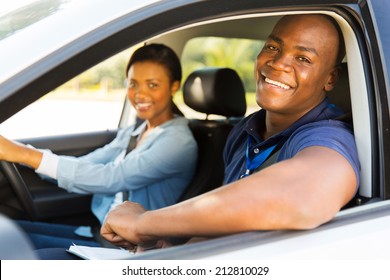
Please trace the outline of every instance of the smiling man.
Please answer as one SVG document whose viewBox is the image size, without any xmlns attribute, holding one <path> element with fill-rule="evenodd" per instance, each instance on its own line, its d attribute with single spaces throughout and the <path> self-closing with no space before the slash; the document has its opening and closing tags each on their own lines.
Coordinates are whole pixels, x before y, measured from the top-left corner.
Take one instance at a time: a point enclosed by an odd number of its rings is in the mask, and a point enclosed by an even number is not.
<svg viewBox="0 0 390 280">
<path fill-rule="evenodd" d="M 139 245 L 149 246 L 168 237 L 209 237 L 254 230 L 293 229 L 310 229 L 329 221 L 354 195 L 359 184 L 360 167 L 353 134 L 348 124 L 335 120 L 342 112 L 327 102 L 326 92 L 332 90 L 337 80 L 339 63 L 344 55 L 342 35 L 333 19 L 324 15 L 295 15 L 284 17 L 277 23 L 256 60 L 255 75 L 257 86 L 257 103 L 262 109 L 244 119 L 233 129 L 225 148 L 225 185 L 213 191 L 172 206 L 153 211 L 145 211 L 140 205 L 129 202 L 122 204 L 109 213 L 101 230 L 102 235 L 108 240 L 118 245 L 130 248 Z"/>
</svg>

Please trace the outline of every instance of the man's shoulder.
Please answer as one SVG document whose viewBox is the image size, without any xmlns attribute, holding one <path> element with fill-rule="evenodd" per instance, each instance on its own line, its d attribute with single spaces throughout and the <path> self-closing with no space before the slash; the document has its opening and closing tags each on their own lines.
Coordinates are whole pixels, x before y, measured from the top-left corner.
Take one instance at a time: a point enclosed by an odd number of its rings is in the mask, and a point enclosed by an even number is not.
<svg viewBox="0 0 390 280">
<path fill-rule="evenodd" d="M 317 146 L 326 147 L 336 151 L 346 158 L 351 164 L 357 175 L 357 179 L 359 182 L 359 173 L 360 165 L 354 136 L 352 128 L 350 124 L 339 120 L 330 119 L 328 120 L 323 120 L 306 124 L 301 127 L 294 132 L 282 148 L 281 154 L 277 160 L 281 160 L 294 157 L 297 153 L 306 148 L 313 146 Z"/>
<path fill-rule="evenodd" d="M 318 133 L 326 131 L 331 131 L 336 132 L 353 134 L 353 130 L 351 124 L 348 123 L 340 120 L 332 119 L 328 119 L 324 120 L 321 120 L 312 122 L 305 124 L 298 128 L 296 130 L 293 134 L 301 133 L 303 132 L 310 133 L 314 133 L 318 132 Z"/>
<path fill-rule="evenodd" d="M 306 147 L 315 145 L 324 146 L 331 148 L 338 147 L 351 147 L 347 149 L 351 149 L 354 150 L 355 142 L 352 127 L 347 123 L 342 121 L 330 119 L 328 120 L 324 120 L 308 123 L 300 127 L 294 131 L 287 141 L 285 147 L 284 145 L 284 150 L 288 153 L 294 154 L 302 149 Z"/>
</svg>

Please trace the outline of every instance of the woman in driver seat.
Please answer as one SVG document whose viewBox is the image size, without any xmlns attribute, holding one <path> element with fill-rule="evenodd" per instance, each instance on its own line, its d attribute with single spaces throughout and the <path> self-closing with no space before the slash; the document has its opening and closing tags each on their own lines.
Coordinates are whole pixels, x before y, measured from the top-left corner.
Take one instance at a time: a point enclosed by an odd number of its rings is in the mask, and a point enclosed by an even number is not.
<svg viewBox="0 0 390 280">
<path fill-rule="evenodd" d="M 55 179 L 59 187 L 71 192 L 85 194 L 93 194 L 91 209 L 99 221 L 98 230 L 109 210 L 126 199 L 135 202 L 150 210 L 161 208 L 176 203 L 193 176 L 197 159 L 197 145 L 188 126 L 188 121 L 183 117 L 174 114 L 172 97 L 180 87 L 182 72 L 180 62 L 173 50 L 162 44 L 150 44 L 137 49 L 129 60 L 126 71 L 128 96 L 140 119 L 145 120 L 138 127 L 134 125 L 119 131 L 115 139 L 110 143 L 84 156 L 79 157 L 59 156 L 45 150 L 40 150 L 14 142 L 0 136 L 0 160 L 23 164 L 31 167 L 44 178 Z M 68 248 L 72 243 L 91 246 L 101 246 L 98 241 L 99 233 L 92 231 L 90 225 L 83 227 L 37 222 L 19 221 L 19 223 L 28 234 L 37 249 L 55 247 Z"/>
</svg>

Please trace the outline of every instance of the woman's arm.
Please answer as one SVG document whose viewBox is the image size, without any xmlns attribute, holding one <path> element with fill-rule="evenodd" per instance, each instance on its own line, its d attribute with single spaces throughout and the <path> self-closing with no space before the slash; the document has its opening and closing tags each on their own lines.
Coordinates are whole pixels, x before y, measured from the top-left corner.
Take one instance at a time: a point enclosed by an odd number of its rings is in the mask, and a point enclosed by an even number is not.
<svg viewBox="0 0 390 280">
<path fill-rule="evenodd" d="M 17 142 L 13 141 L 7 139 L 0 135 L 0 160 L 3 160 L 11 162 L 18 163 L 30 166 L 32 168 L 36 169 L 40 165 L 42 158 L 43 153 L 38 150 L 29 147 Z"/>
<path fill-rule="evenodd" d="M 186 176 L 195 166 L 197 155 L 196 144 L 191 135 L 181 133 L 177 134 L 174 127 L 170 130 L 166 130 L 156 136 L 151 134 L 143 141 L 142 145 L 138 147 L 125 157 L 125 159 L 118 162 L 110 162 L 106 164 L 98 164 L 84 160 L 66 157 L 61 157 L 58 170 L 58 185 L 72 192 L 114 193 L 126 190 L 135 190 L 168 178 Z"/>
</svg>

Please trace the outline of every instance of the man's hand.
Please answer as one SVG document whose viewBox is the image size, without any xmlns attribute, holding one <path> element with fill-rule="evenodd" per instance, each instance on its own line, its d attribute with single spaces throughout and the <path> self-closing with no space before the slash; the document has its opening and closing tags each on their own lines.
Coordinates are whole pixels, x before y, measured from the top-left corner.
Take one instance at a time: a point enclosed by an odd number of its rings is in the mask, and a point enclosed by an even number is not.
<svg viewBox="0 0 390 280">
<path fill-rule="evenodd" d="M 146 211 L 141 205 L 128 201 L 126 201 L 109 212 L 101 228 L 101 235 L 107 240 L 117 246 L 128 248 L 129 250 L 133 250 L 136 246 L 140 245 L 146 248 L 154 247 L 157 241 L 149 236 L 142 236 L 137 230 L 137 225 L 140 220 Z"/>
<path fill-rule="evenodd" d="M 167 248 L 172 246 L 172 244 L 165 240 L 159 240 L 154 243 L 154 244 L 149 247 L 137 246 L 136 251 L 136 253 L 139 253 L 151 250 L 158 249 Z"/>
</svg>

